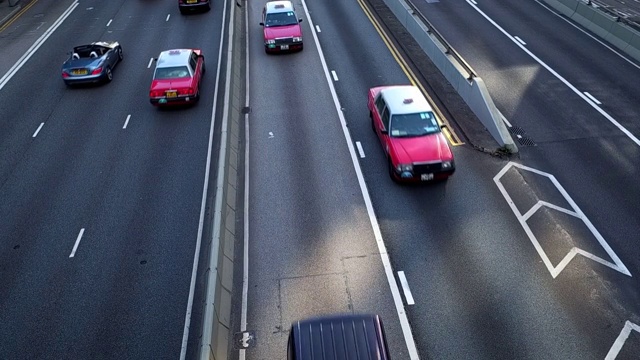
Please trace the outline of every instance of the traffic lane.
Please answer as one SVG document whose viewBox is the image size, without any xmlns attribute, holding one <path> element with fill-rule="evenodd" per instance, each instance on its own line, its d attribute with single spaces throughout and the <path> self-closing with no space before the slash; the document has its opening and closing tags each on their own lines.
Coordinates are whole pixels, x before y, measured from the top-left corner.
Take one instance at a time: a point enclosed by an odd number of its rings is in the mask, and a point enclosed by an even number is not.
<svg viewBox="0 0 640 360">
<path fill-rule="evenodd" d="M 10 24 L 4 24 L 4 30 L 0 31 L 0 48 L 2 48 L 0 55 L 0 78 L 6 73 L 35 42 L 75 1 L 71 0 L 61 1 L 40 0 L 27 3 L 29 8 L 25 10 L 24 3 L 20 12 L 23 13 Z"/>
<path fill-rule="evenodd" d="M 311 38 L 307 18 L 304 22 L 305 50 L 292 55 L 270 56 L 265 55 L 260 26 L 261 5 L 250 5 L 250 41 L 251 141 L 249 213 L 250 219 L 248 318 L 248 330 L 254 331 L 258 340 L 255 346 L 247 351 L 247 358 L 285 358 L 288 330 L 291 322 L 305 317 L 336 312 L 374 312 L 383 316 L 392 353 L 399 358 L 407 357 L 407 351 L 374 239 L 341 130 L 319 61 L 317 52 Z"/>
<path fill-rule="evenodd" d="M 370 130 L 370 120 L 365 115 L 368 111 L 358 89 L 378 85 L 377 80 L 382 75 L 374 69 L 379 65 L 385 68 L 384 76 L 391 77 L 397 67 L 384 48 L 378 49 L 375 42 L 369 41 L 363 51 L 352 57 L 340 55 L 353 52 L 359 42 L 341 40 L 356 38 L 368 25 L 358 22 L 358 6 L 341 8 L 337 5 L 330 13 L 323 13 L 323 7 L 311 7 L 315 22 L 321 26 L 320 42 L 331 44 L 333 51 L 326 52 L 330 69 L 335 69 L 339 79 L 336 87 L 352 133 L 353 140 L 361 142 L 365 156 L 361 163 L 378 162 L 373 168 L 363 167 L 368 186 L 374 196 L 386 199 L 374 202 L 391 255 L 395 270 L 406 269 L 414 297 L 428 303 L 431 309 L 434 302 L 441 304 L 426 318 L 420 310 L 409 312 L 421 353 L 438 357 L 464 358 L 484 354 L 488 358 L 514 357 L 519 353 L 531 357 L 554 357 L 558 354 L 580 354 L 590 358 L 590 349 L 581 348 L 582 332 L 594 323 L 574 328 L 571 334 L 558 341 L 557 334 L 564 333 L 563 326 L 589 313 L 582 304 L 562 295 L 562 290 L 555 294 L 553 285 L 536 278 L 547 279 L 551 277 L 544 267 L 536 267 L 538 256 L 510 211 L 483 216 L 487 208 L 504 207 L 504 198 L 494 191 L 491 200 L 475 200 L 486 192 L 485 186 L 496 189 L 491 179 L 506 162 L 486 157 L 465 147 L 455 147 L 458 171 L 448 183 L 424 188 L 408 187 L 406 196 L 393 193 L 396 188 L 387 176 L 384 155 L 375 136 Z M 492 270 L 496 275 L 475 277 L 472 281 L 465 278 L 460 268 L 472 268 L 468 272 L 474 274 L 475 268 L 485 267 L 483 259 L 459 261 L 454 251 L 420 251 L 424 246 L 407 240 L 423 241 L 434 233 L 443 235 L 433 237 L 436 246 L 445 237 L 449 243 L 451 228 L 455 228 L 461 212 L 470 212 L 473 223 L 467 233 L 450 239 L 463 246 L 468 247 L 469 238 L 476 242 L 474 232 L 492 225 L 497 228 L 508 227 L 506 234 L 499 236 L 505 248 L 498 249 L 492 259 Z M 479 325 L 487 322 L 483 317 L 492 316 L 491 307 L 504 308 L 499 303 L 509 298 L 509 287 L 502 287 L 492 279 L 502 277 L 501 261 L 514 272 L 520 271 L 520 263 L 530 263 L 533 275 L 529 279 L 541 293 L 532 310 L 528 294 L 518 294 L 520 301 L 504 310 L 494 310 L 498 317 L 491 322 L 501 330 L 499 334 L 484 336 L 486 329 Z M 433 279 L 442 278 L 442 273 L 448 268 L 454 275 L 459 276 L 459 299 L 451 294 L 450 276 L 432 286 Z M 514 261 L 508 260 L 514 256 L 510 253 L 513 237 L 525 240 L 519 246 L 527 256 L 518 256 Z M 608 338 L 597 345 L 602 350 L 611 345 L 620 328 L 608 332 Z M 441 199 L 454 202 L 460 209 L 442 213 Z M 495 242 L 493 230 L 485 230 L 477 243 Z M 394 78 L 390 78 L 389 84 L 406 82 L 406 76 L 398 69 Z M 476 312 L 472 322 L 459 315 L 467 307 Z M 520 337 L 531 338 L 530 343 L 522 353 L 518 352 Z M 491 298 L 492 291 L 482 292 L 488 286 L 496 287 L 502 294 L 498 300 Z M 440 333 L 432 323 L 455 324 Z M 606 291 L 609 305 L 620 300 Z M 414 221 L 423 224 L 415 230 L 406 230 Z M 470 164 L 479 164 L 471 176 L 467 174 Z M 600 314 L 603 319 L 619 321 L 616 317 L 607 318 L 608 310 Z M 518 288 L 519 279 L 510 280 L 509 286 Z M 547 314 L 546 303 L 555 303 L 554 308 Z M 536 333 L 540 328 L 550 330 L 548 335 Z M 554 348 L 539 347 L 549 341 L 554 344 Z M 468 199 L 482 208 L 477 209 L 467 204 Z M 603 307 L 592 304 L 595 309 L 612 309 L 614 306 Z M 341 20 L 337 14 L 349 14 L 348 19 Z M 460 191 L 450 184 L 465 184 Z M 592 289 L 588 280 L 581 289 Z M 425 267 L 432 269 L 433 276 L 423 271 Z M 383 219 L 386 210 L 393 219 Z M 473 309 L 476 300 L 484 306 Z M 367 59 L 377 59 L 376 64 L 369 64 Z M 458 197 L 457 193 L 466 193 L 470 183 L 468 194 Z M 479 217 L 489 217 L 485 220 L 474 220 Z M 570 289 L 570 282 L 561 289 Z M 399 200 L 387 202 L 386 197 Z M 416 258 L 415 254 L 430 254 Z M 556 317 L 565 323 L 555 323 Z M 567 347 L 564 341 L 570 342 L 573 346 Z M 461 335 L 457 328 L 466 329 Z M 353 76 L 367 72 L 367 76 Z M 413 289 L 418 286 L 418 297 Z M 510 341 L 497 341 L 507 337 Z"/>
<path fill-rule="evenodd" d="M 176 135 L 181 133 L 177 131 L 171 126 L 171 130 L 166 129 L 159 133 L 163 135 L 160 135 L 152 137 L 148 137 L 149 133 L 141 134 L 140 139 L 146 139 L 145 136 L 150 139 L 161 139 L 160 144 L 156 144 L 156 149 L 152 147 L 151 148 L 155 149 L 150 152 L 152 153 L 159 154 L 161 158 L 165 158 L 165 151 L 164 153 L 161 149 L 166 148 L 172 148 L 171 152 L 172 151 L 178 151 L 181 153 L 186 153 L 184 148 L 177 148 L 171 146 L 171 139 L 176 138 L 181 138 Z M 210 106 L 211 102 L 209 100 L 209 110 L 205 109 L 203 114 L 202 112 L 200 116 L 193 116 L 193 113 L 185 116 L 186 118 L 191 119 L 199 119 L 210 117 Z M 154 145 L 152 144 L 147 144 L 144 142 L 140 143 L 141 147 L 148 147 L 145 149 L 133 149 L 133 151 L 124 151 L 130 155 L 132 154 L 144 154 L 145 150 L 149 153 L 149 149 L 148 145 Z M 193 159 L 197 158 L 192 153 L 187 151 L 183 160 L 182 158 L 176 163 L 183 164 L 189 164 L 189 159 L 193 160 Z M 176 168 L 176 173 L 181 174 L 180 181 L 187 181 L 187 183 L 192 183 L 195 181 L 188 181 L 190 177 L 183 175 L 189 173 L 179 168 L 174 166 Z M 132 171 L 124 171 L 131 176 L 131 174 L 135 174 L 137 169 L 144 168 L 144 164 L 150 164 L 146 161 L 141 164 L 130 164 L 129 166 L 137 168 Z M 157 174 L 150 174 L 146 179 L 145 184 L 154 183 L 154 179 Z M 134 84 L 141 84 L 144 82 L 140 81 L 133 80 L 131 84 L 124 86 L 124 88 L 131 88 L 135 89 Z M 114 129 L 120 129 L 121 123 L 124 119 L 124 114 L 120 120 L 115 124 L 108 121 L 108 124 L 118 126 Z M 208 131 L 203 131 L 200 129 L 193 132 L 197 133 L 200 139 L 204 138 L 206 137 L 199 134 L 208 134 Z M 179 306 L 178 308 L 182 309 L 178 317 L 181 322 L 183 321 L 184 313 L 183 313 L 185 306 Z M 176 119 L 179 120 L 184 120 L 179 124 L 172 122 L 168 124 L 175 126 L 178 125 L 184 127 L 187 121 L 184 119 Z M 147 85 L 140 85 L 145 88 L 139 92 L 145 95 L 142 95 L 146 101 Z M 158 114 L 158 112 L 148 104 L 147 104 L 145 100 L 146 109 L 153 111 L 153 114 Z M 191 236 L 175 236 L 180 239 L 185 238 L 195 239 L 195 233 Z M 176 177 L 175 173 L 165 175 L 166 179 L 171 179 L 172 174 L 174 181 Z M 150 239 L 155 239 L 157 238 L 162 239 L 162 236 L 156 236 L 154 233 L 149 236 Z M 162 246 L 164 242 L 158 242 L 161 243 L 157 246 L 163 249 L 171 248 L 171 246 Z M 172 327 L 181 333 L 182 324 L 178 324 L 178 326 Z M 78 109 L 81 114 L 84 114 L 88 113 L 87 109 Z M 198 180 L 197 182 L 201 187 L 202 180 L 202 176 L 197 176 Z M 99 111 L 102 109 L 97 109 L 90 112 L 94 114 L 97 113 L 107 113 Z M 107 87 L 102 87 L 104 88 L 78 89 L 79 91 L 84 90 L 90 90 L 103 89 Z M 172 288 L 176 286 L 165 286 L 163 284 L 158 285 L 163 288 Z M 166 186 L 165 190 L 169 190 L 173 188 L 178 188 L 175 186 Z M 180 282 L 180 284 L 186 284 L 188 281 L 188 277 L 187 279 Z M 193 142 L 193 138 L 189 136 L 188 143 Z M 178 201 L 173 201 L 174 206 L 181 203 Z M 186 252 L 191 254 L 193 253 L 193 249 L 191 249 Z M 166 172 L 171 172 L 171 166 L 169 166 Z M 197 195 L 200 195 L 201 189 L 198 191 L 196 191 Z M 139 118 L 136 118 L 134 114 L 133 120 L 139 120 Z M 180 267 L 183 268 L 187 268 L 187 271 L 191 266 Z M 127 184 L 123 184 L 123 188 L 127 188 Z M 180 194 L 180 197 L 184 197 L 186 194 Z M 149 210 L 145 213 L 152 213 L 154 212 Z M 125 94 L 127 92 L 123 91 L 119 93 Z M 165 160 L 163 166 L 169 161 Z M 195 225 L 198 222 L 190 222 Z M 173 231 L 174 234 L 178 233 L 178 231 Z M 169 209 L 168 205 L 163 207 Z M 175 115 L 173 118 L 174 119 L 178 118 Z M 180 216 L 176 216 L 176 218 L 180 219 Z M 161 221 L 161 223 L 166 223 L 166 221 Z M 185 222 L 179 221 L 179 223 L 187 223 Z M 206 150 L 206 141 L 204 147 Z M 159 226 L 157 227 L 161 229 L 163 227 Z M 153 247 L 150 252 L 154 253 L 153 252 Z M 114 83 L 109 85 L 115 85 L 115 80 Z M 215 76 L 211 76 L 211 77 L 215 79 Z M 179 182 L 175 185 L 179 185 L 180 180 Z M 95 217 L 100 218 L 100 215 Z M 172 243 L 176 241 L 172 238 L 173 242 Z M 185 301 L 187 296 L 184 296 Z M 122 95 L 125 97 L 126 99 L 126 95 Z M 205 127 L 208 130 L 208 126 Z M 54 178 L 58 178 L 55 175 Z M 105 218 L 109 218 L 106 215 Z M 145 81 L 144 83 L 149 83 Z M 150 163 L 155 163 L 154 161 Z M 196 210 L 200 207 L 198 206 Z M 130 124 L 134 124 L 133 122 Z M 162 176 L 162 174 L 159 175 Z"/>
<path fill-rule="evenodd" d="M 640 137 L 640 129 L 636 120 L 640 114 L 640 110 L 635 94 L 640 93 L 640 86 L 633 80 L 640 75 L 640 66 L 625 59 L 612 50 L 559 17 L 553 15 L 549 11 L 533 1 L 516 4 L 496 4 L 486 3 L 476 6 L 510 34 L 521 39 L 529 50 L 579 90 L 606 111 L 637 137 Z"/>
</svg>

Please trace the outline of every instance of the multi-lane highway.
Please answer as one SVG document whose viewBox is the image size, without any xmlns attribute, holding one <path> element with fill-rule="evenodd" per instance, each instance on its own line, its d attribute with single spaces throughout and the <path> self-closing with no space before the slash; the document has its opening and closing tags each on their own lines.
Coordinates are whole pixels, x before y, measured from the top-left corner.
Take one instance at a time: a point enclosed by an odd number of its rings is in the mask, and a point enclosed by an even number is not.
<svg viewBox="0 0 640 360">
<path fill-rule="evenodd" d="M 0 337 L 0 359 L 177 359 L 181 353 L 201 207 L 220 43 L 223 13 L 221 3 L 216 10 L 202 15 L 181 16 L 174 2 L 102 1 L 39 1 L 0 34 L 2 75 L 26 53 L 31 56 L 0 89 Z M 154 65 L 149 62 L 164 49 L 187 47 L 202 48 L 209 70 L 205 76 L 202 99 L 196 107 L 174 111 L 159 111 L 149 104 L 148 91 Z M 100 40 L 119 40 L 124 50 L 124 60 L 115 68 L 113 81 L 105 86 L 66 88 L 60 76 L 61 65 L 73 46 Z M 26 52 L 37 41 L 42 45 L 34 52 Z M 195 352 L 197 335 L 188 342 Z"/>
<path fill-rule="evenodd" d="M 535 2 L 414 2 L 487 84 L 495 102 L 508 121 L 514 135 L 521 135 L 519 155 L 506 159 L 475 150 L 477 132 L 452 97 L 433 90 L 446 88 L 419 65 L 424 59 L 409 59 L 401 49 L 413 49 L 379 0 L 294 1 L 303 27 L 305 49 L 297 54 L 265 55 L 259 24 L 264 1 L 236 2 L 248 22 L 249 103 L 247 176 L 247 257 L 242 259 L 244 241 L 236 241 L 237 264 L 247 261 L 248 274 L 238 265 L 235 270 L 232 332 L 248 331 L 253 337 L 249 349 L 229 352 L 232 359 L 285 359 L 289 323 L 310 316 L 339 312 L 372 312 L 382 315 L 393 359 L 489 359 L 518 358 L 571 359 L 634 358 L 639 352 L 640 296 L 638 242 L 640 190 L 636 187 L 640 162 L 637 89 L 638 66 Z M 214 92 L 227 3 L 216 2 L 210 13 L 181 16 L 174 2 L 39 1 L 0 34 L 0 77 L 0 89 L 0 359 L 125 359 L 177 359 L 181 353 L 199 225 L 206 235 L 210 211 L 200 224 L 209 142 L 218 143 L 221 94 Z M 446 182 L 422 186 L 401 186 L 389 180 L 384 154 L 370 126 L 365 94 L 371 86 L 413 83 L 423 86 L 463 144 L 453 147 L 458 171 Z M 147 102 L 154 58 L 160 51 L 178 47 L 202 48 L 207 64 L 203 97 L 197 107 L 160 112 Z M 102 39 L 116 39 L 123 45 L 125 59 L 115 70 L 112 84 L 67 89 L 60 78 L 60 66 L 71 46 Z M 195 307 L 187 344 L 187 359 L 196 355 L 200 312 Z M 244 274 L 248 276 L 246 299 L 242 295 Z M 406 276 L 406 286 L 400 285 L 399 270 Z"/>
</svg>

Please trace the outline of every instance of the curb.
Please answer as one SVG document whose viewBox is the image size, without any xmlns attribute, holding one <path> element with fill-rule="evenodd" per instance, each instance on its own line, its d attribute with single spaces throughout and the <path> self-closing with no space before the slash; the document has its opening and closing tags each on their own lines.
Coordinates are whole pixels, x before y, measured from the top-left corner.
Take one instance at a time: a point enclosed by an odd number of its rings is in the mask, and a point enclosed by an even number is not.
<svg viewBox="0 0 640 360">
<path fill-rule="evenodd" d="M 1 19 L 0 20 L 0 27 L 1 27 L 6 23 L 10 21 L 14 16 L 17 13 L 21 10 L 22 6 L 23 5 L 16 5 L 13 11 Z"/>
</svg>

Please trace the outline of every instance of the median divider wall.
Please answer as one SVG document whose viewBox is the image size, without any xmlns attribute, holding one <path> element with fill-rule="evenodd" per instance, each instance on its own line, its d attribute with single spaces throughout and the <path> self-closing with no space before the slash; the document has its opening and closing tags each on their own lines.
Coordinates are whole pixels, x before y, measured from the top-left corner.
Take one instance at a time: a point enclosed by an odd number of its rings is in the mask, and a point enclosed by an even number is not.
<svg viewBox="0 0 640 360">
<path fill-rule="evenodd" d="M 199 360 L 227 360 L 232 349 L 231 344 L 232 332 L 231 319 L 235 240 L 242 235 L 242 229 L 236 229 L 236 211 L 240 211 L 237 200 L 243 189 L 242 184 L 238 182 L 241 165 L 239 157 L 241 138 L 241 125 L 244 120 L 243 110 L 245 101 L 245 55 L 244 51 L 245 25 L 243 13 L 247 8 L 232 0 L 230 13 L 233 32 L 231 58 L 227 61 L 225 75 L 221 75 L 221 79 L 227 79 L 220 85 L 223 90 L 227 80 L 230 84 L 228 92 L 224 94 L 228 109 L 223 114 L 219 154 L 220 172 L 216 177 L 215 196 L 211 237 L 203 240 L 202 249 L 209 252 L 207 270 L 204 276 L 205 290 L 204 307 L 198 356 Z M 222 56 L 228 56 L 229 52 L 224 52 Z M 216 155 L 215 150 L 212 156 Z"/>
<path fill-rule="evenodd" d="M 640 62 L 640 32 L 621 21 L 620 17 L 603 11 L 594 5 L 591 1 L 575 0 L 542 0 L 557 11 L 599 36 L 636 60 Z"/>
<path fill-rule="evenodd" d="M 404 0 L 382 0 L 394 14 L 448 81 L 456 90 L 464 101 L 480 120 L 500 146 L 513 153 L 519 151 L 510 134 L 484 83 L 481 79 L 470 72 L 452 56 L 448 52 L 449 46 L 441 42 L 434 36 L 427 25 Z"/>
</svg>

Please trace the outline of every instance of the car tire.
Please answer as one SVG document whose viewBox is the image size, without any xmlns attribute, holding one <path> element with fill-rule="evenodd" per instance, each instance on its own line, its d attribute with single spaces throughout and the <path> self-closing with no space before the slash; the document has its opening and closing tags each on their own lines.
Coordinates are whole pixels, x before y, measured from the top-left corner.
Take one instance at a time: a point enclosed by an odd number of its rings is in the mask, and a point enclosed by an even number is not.
<svg viewBox="0 0 640 360">
<path fill-rule="evenodd" d="M 185 13 L 186 15 L 186 10 L 184 8 L 180 7 L 179 6 L 180 13 L 184 15 Z"/>
<path fill-rule="evenodd" d="M 123 54 L 121 46 L 119 49 L 118 47 L 118 58 L 119 60 L 118 59 L 119 62 L 123 60 Z"/>
<path fill-rule="evenodd" d="M 209 1 L 205 7 L 205 12 L 207 12 L 211 10 L 211 5 Z"/>
<path fill-rule="evenodd" d="M 113 74 L 112 73 L 111 68 L 107 67 L 105 70 L 105 78 L 106 82 L 111 82 L 113 78 Z"/>
<path fill-rule="evenodd" d="M 203 60 L 202 69 L 202 74 L 204 75 L 206 72 L 206 68 L 205 63 Z"/>
<path fill-rule="evenodd" d="M 376 129 L 374 119 L 371 111 L 369 111 L 369 115 L 371 120 L 371 127 L 373 132 L 376 133 Z"/>
<path fill-rule="evenodd" d="M 391 159 L 389 157 L 388 162 L 388 169 L 390 178 L 395 182 L 398 183 L 399 181 L 396 175 Z"/>
</svg>

